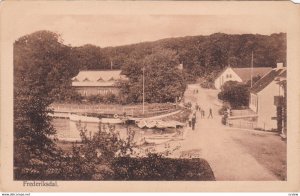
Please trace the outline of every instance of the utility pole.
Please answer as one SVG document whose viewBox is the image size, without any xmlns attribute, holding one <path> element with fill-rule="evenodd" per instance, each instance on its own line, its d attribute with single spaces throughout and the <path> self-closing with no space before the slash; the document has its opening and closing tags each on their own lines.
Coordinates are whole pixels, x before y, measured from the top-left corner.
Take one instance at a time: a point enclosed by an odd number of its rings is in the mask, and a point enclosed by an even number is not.
<svg viewBox="0 0 300 196">
<path fill-rule="evenodd" d="M 145 111 L 144 110 L 145 96 L 145 76 L 144 78 L 145 67 L 142 68 L 143 74 L 143 116 Z"/>
<path fill-rule="evenodd" d="M 252 89 L 253 81 L 253 52 L 252 50 L 251 63 L 251 87 Z"/>
</svg>

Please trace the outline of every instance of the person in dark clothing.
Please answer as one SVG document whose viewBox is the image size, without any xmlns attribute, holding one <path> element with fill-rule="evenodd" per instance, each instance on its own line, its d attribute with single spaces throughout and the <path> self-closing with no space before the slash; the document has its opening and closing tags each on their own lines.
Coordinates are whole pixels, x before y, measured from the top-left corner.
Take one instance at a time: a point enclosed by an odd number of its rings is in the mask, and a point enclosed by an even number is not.
<svg viewBox="0 0 300 196">
<path fill-rule="evenodd" d="M 188 123 L 190 128 L 191 126 L 192 128 L 192 116 L 189 116 Z"/>
<path fill-rule="evenodd" d="M 201 118 L 205 118 L 205 112 L 202 108 L 201 113 Z"/>
<path fill-rule="evenodd" d="M 196 113 L 194 113 L 192 117 L 192 130 L 195 130 L 196 118 Z"/>
<path fill-rule="evenodd" d="M 209 110 L 209 113 L 208 118 L 211 118 L 209 117 L 213 118 L 212 111 L 211 107 Z"/>
</svg>

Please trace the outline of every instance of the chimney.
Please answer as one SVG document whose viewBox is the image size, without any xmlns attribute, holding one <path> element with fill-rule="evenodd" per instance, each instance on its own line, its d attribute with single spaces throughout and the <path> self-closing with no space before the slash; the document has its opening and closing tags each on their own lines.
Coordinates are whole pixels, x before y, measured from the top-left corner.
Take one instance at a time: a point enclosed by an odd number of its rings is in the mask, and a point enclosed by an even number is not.
<svg viewBox="0 0 300 196">
<path fill-rule="evenodd" d="M 277 69 L 283 69 L 283 63 L 277 63 Z"/>
</svg>

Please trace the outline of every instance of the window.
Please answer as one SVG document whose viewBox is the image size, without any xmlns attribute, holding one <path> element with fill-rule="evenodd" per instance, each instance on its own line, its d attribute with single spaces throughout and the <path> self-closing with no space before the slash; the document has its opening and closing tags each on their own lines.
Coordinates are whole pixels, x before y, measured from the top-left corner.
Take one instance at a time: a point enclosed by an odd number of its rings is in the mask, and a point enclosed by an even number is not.
<svg viewBox="0 0 300 196">
<path fill-rule="evenodd" d="M 232 74 L 226 74 L 226 78 L 232 78 Z"/>
<path fill-rule="evenodd" d="M 86 82 L 91 81 L 87 78 L 86 78 L 82 81 Z"/>
</svg>

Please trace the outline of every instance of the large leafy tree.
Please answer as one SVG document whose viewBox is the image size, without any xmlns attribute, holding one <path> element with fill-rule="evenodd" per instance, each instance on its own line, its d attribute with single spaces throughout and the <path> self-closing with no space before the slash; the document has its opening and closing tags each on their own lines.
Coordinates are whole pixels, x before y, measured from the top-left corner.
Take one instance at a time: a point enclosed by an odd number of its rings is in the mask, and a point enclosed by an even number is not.
<svg viewBox="0 0 300 196">
<path fill-rule="evenodd" d="M 286 62 L 286 33 L 271 34 L 270 36 L 266 35 L 251 34 L 231 35 L 221 33 L 217 33 L 207 36 L 191 36 L 179 38 L 171 38 L 160 40 L 153 42 L 148 42 L 123 46 L 103 48 L 102 51 L 107 56 L 113 59 L 118 65 L 127 66 L 131 58 L 143 60 L 145 56 L 150 55 L 154 52 L 163 52 L 163 50 L 173 50 L 178 56 L 179 62 L 184 64 L 185 70 L 192 76 L 203 76 L 211 73 L 216 69 L 221 69 L 226 66 L 229 65 L 233 67 L 249 67 L 251 63 L 251 53 L 254 52 L 254 66 L 258 67 L 267 66 L 275 67 L 277 62 Z M 204 74 L 203 69 L 208 69 L 211 71 Z"/>
<path fill-rule="evenodd" d="M 227 102 L 230 103 L 231 107 L 235 109 L 235 108 L 239 108 L 244 106 L 248 106 L 249 100 L 249 94 L 250 96 L 249 90 L 249 86 L 245 84 L 240 83 L 235 81 L 228 81 L 222 86 L 221 91 L 218 95 L 218 97 L 219 99 Z"/>
<path fill-rule="evenodd" d="M 14 47 L 14 165 L 19 174 L 24 175 L 34 174 L 38 175 L 43 171 L 39 171 L 39 167 L 50 161 L 56 157 L 55 147 L 51 138 L 55 133 L 55 131 L 51 124 L 51 120 L 48 115 L 49 111 L 48 107 L 54 100 L 57 88 L 60 88 L 62 83 L 74 73 L 74 70 L 68 62 L 68 57 L 70 48 L 62 44 L 62 41 L 57 34 L 47 31 L 41 31 L 22 37 L 14 42 Z"/>
<path fill-rule="evenodd" d="M 107 56 L 103 53 L 101 48 L 100 47 L 89 44 L 86 45 L 78 47 L 73 47 L 72 50 L 72 55 L 73 63 L 78 67 L 83 70 L 108 69 L 110 69 L 111 62 L 109 61 L 111 60 L 107 54 Z"/>
<path fill-rule="evenodd" d="M 133 59 L 130 64 L 129 64 L 123 68 L 123 73 L 127 75 L 130 79 L 126 82 L 121 84 L 122 90 L 123 95 L 127 96 L 129 102 L 141 102 L 143 94 L 142 95 L 143 87 L 143 69 L 144 67 L 145 93 L 145 101 L 153 103 L 154 102 L 173 102 L 178 98 L 182 96 L 185 90 L 186 86 L 184 75 L 181 70 L 178 69 L 179 61 L 176 52 L 169 50 L 158 50 L 147 56 L 144 59 L 135 61 Z"/>
</svg>

